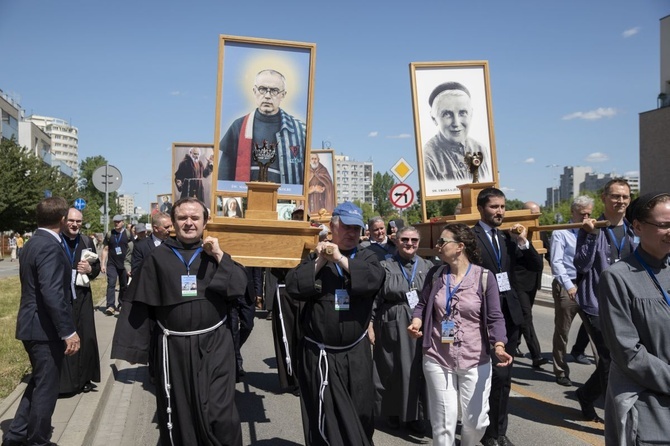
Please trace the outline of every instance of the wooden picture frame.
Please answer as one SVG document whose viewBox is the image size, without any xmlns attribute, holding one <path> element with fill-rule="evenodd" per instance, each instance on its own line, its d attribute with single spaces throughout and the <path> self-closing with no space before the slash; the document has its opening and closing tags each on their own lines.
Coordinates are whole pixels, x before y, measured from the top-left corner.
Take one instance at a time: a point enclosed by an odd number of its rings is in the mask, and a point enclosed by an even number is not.
<svg viewBox="0 0 670 446">
<path fill-rule="evenodd" d="M 170 215 L 171 210 L 174 203 L 173 195 L 170 193 L 161 194 L 157 195 L 157 202 L 159 206 L 159 211 Z"/>
<path fill-rule="evenodd" d="M 488 61 L 458 61 L 454 62 L 420 62 L 410 63 L 410 68 L 415 134 L 422 207 L 425 219 L 425 203 L 429 200 L 460 198 L 459 185 L 472 183 L 472 174 L 463 156 L 465 152 L 481 152 L 483 157 L 478 173 L 480 183 L 491 182 L 498 183 L 498 177 L 488 65 Z"/>
<path fill-rule="evenodd" d="M 310 216 L 318 214 L 324 208 L 328 214 L 332 213 L 337 204 L 337 190 L 335 168 L 334 150 L 312 150 L 309 155 L 309 162 L 306 186 L 307 188 L 307 212 Z M 315 167 L 313 165 L 318 159 L 318 163 Z"/>
<path fill-rule="evenodd" d="M 173 203 L 182 198 L 189 197 L 194 197 L 199 199 L 204 202 L 208 209 L 212 209 L 213 203 L 213 196 L 212 191 L 214 183 L 214 148 L 212 143 L 198 143 L 176 142 L 172 144 L 173 168 L 172 191 Z M 197 153 L 197 162 L 192 156 Z"/>
<path fill-rule="evenodd" d="M 307 175 L 307 158 L 311 141 L 312 99 L 316 44 L 309 43 L 220 35 L 214 136 L 215 146 L 214 168 L 217 194 L 225 196 L 247 196 L 246 182 L 258 178 L 258 165 L 253 161 L 253 144 L 262 145 L 266 139 L 255 141 L 253 129 L 263 125 L 270 135 L 278 135 L 276 149 L 276 162 L 269 165 L 268 182 L 279 182 L 278 199 L 306 200 L 305 179 Z M 279 127 L 278 133 L 273 133 L 272 126 Z M 260 82 L 268 85 L 255 85 Z"/>
<path fill-rule="evenodd" d="M 216 197 L 216 216 L 220 217 L 235 218 L 244 218 L 244 214 L 243 203 L 242 197 L 235 197 L 229 196 L 225 197 L 220 195 Z"/>
</svg>

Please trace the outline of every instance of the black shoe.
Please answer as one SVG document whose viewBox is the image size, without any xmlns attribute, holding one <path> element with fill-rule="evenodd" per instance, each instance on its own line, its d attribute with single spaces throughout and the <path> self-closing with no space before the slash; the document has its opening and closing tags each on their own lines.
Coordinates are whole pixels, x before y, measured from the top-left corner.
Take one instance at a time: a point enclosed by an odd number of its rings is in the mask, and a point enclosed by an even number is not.
<svg viewBox="0 0 670 446">
<path fill-rule="evenodd" d="M 392 429 L 398 429 L 400 426 L 400 421 L 398 416 L 389 416 L 386 421 L 387 421 L 387 425 Z"/>
<path fill-rule="evenodd" d="M 237 372 L 238 376 L 242 377 L 246 375 L 246 373 L 242 366 L 240 366 L 237 370 Z"/>
<path fill-rule="evenodd" d="M 571 354 L 573 358 L 573 361 L 578 363 L 580 364 L 589 365 L 592 363 L 589 359 L 585 354 L 581 353 L 579 354 Z"/>
<path fill-rule="evenodd" d="M 565 376 L 560 376 L 562 377 L 557 377 L 556 380 L 557 384 L 562 385 L 560 386 L 571 387 L 572 385 L 572 383 L 570 379 Z"/>
<path fill-rule="evenodd" d="M 498 446 L 499 444 L 498 439 L 488 436 L 485 435 L 481 440 L 482 445 L 487 446 Z"/>
<path fill-rule="evenodd" d="M 525 356 L 525 354 L 517 347 L 514 352 L 514 356 L 520 358 L 524 358 Z M 493 437 L 488 437 L 491 438 Z"/>
<path fill-rule="evenodd" d="M 426 423 L 422 420 L 415 420 L 408 422 L 407 425 L 411 431 L 415 433 L 423 436 L 425 434 L 426 430 Z"/>
<path fill-rule="evenodd" d="M 544 358 L 540 357 L 542 358 L 534 359 L 532 362 L 532 367 L 538 369 L 539 369 L 544 365 L 548 363 L 548 359 Z"/>
<path fill-rule="evenodd" d="M 273 320 L 272 319 L 272 311 L 268 311 L 265 319 L 269 321 Z"/>
<path fill-rule="evenodd" d="M 498 445 L 503 446 L 514 446 L 514 443 L 511 442 L 506 435 L 501 435 L 503 436 L 498 437 Z"/>
<path fill-rule="evenodd" d="M 85 393 L 92 391 L 97 388 L 97 385 L 89 381 L 82 387 L 82 392 Z"/>
<path fill-rule="evenodd" d="M 604 423 L 603 419 L 597 415 L 592 402 L 588 402 L 583 394 L 583 388 L 578 388 L 576 391 L 576 396 L 580 406 L 583 417 L 585 421 L 590 421 L 598 423 Z"/>
</svg>

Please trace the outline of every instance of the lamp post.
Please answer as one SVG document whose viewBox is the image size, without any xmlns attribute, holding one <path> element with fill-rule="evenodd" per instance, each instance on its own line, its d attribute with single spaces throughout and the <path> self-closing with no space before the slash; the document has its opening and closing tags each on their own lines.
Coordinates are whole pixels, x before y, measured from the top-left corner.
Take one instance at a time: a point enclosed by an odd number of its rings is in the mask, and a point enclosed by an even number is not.
<svg viewBox="0 0 670 446">
<path fill-rule="evenodd" d="M 551 195 L 552 213 L 555 213 L 555 195 L 554 178 L 552 178 L 551 191 Z M 561 167 L 557 164 L 550 164 L 545 166 L 545 167 L 550 168 L 557 168 Z"/>
</svg>

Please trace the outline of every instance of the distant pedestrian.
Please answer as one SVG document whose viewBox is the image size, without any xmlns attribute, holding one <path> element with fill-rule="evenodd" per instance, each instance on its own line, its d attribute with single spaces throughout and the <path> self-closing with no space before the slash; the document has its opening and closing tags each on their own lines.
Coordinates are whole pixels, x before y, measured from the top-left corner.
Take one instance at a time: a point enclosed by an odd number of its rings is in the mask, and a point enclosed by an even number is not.
<svg viewBox="0 0 670 446">
<path fill-rule="evenodd" d="M 12 262 L 17 259 L 17 240 L 16 235 L 18 234 L 12 234 L 11 238 L 9 240 L 9 247 L 11 251 L 11 257 L 10 261 Z"/>
</svg>

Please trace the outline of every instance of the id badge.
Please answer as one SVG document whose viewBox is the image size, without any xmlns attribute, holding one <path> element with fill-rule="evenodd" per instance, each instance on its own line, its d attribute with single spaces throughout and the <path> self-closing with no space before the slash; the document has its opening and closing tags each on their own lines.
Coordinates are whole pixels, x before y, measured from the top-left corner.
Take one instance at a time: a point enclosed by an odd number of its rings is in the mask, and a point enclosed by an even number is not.
<svg viewBox="0 0 670 446">
<path fill-rule="evenodd" d="M 417 291 L 416 290 L 412 290 L 410 291 L 405 293 L 409 305 L 413 310 L 416 305 L 417 305 L 419 300 Z"/>
<path fill-rule="evenodd" d="M 442 321 L 441 326 L 441 342 L 444 344 L 450 344 L 454 342 L 455 332 L 455 322 L 452 320 L 445 320 L 447 321 Z"/>
<path fill-rule="evenodd" d="M 115 249 L 115 254 L 118 255 L 122 255 L 122 251 L 120 247 L 117 246 Z"/>
<path fill-rule="evenodd" d="M 350 306 L 350 298 L 346 289 L 335 289 L 335 311 L 349 310 Z"/>
<path fill-rule="evenodd" d="M 499 291 L 500 292 L 510 291 L 511 289 L 511 284 L 510 286 L 509 278 L 506 272 L 501 272 L 503 273 L 497 273 L 496 276 L 496 280 L 498 285 Z"/>
<path fill-rule="evenodd" d="M 187 297 L 193 296 L 197 296 L 197 280 L 196 276 L 186 275 L 181 275 L 181 284 L 182 296 Z"/>
</svg>

